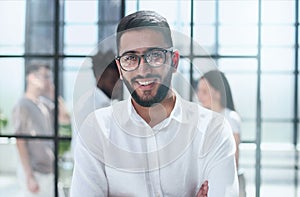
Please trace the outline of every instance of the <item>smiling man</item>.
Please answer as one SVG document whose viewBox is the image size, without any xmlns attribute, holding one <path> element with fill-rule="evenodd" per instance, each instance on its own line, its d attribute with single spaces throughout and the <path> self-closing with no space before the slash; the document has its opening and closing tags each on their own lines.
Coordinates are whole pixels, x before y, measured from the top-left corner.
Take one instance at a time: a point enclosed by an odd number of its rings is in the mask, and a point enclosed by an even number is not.
<svg viewBox="0 0 300 197">
<path fill-rule="evenodd" d="M 165 41 L 161 28 L 147 28 L 149 29 L 142 28 L 138 28 L 127 32 L 121 32 L 122 34 L 119 41 L 119 54 L 123 54 L 117 57 L 117 62 L 121 76 L 121 77 L 132 96 L 132 103 L 138 114 L 152 127 L 170 115 L 175 103 L 175 95 L 170 88 L 172 75 L 176 70 L 178 65 L 179 55 L 178 51 L 172 51 L 172 43 Z M 160 111 L 162 110 L 167 113 L 156 113 L 159 116 L 150 116 L 149 110 L 156 110 Z M 165 118 L 160 115 L 163 114 Z"/>
<path fill-rule="evenodd" d="M 179 59 L 179 52 L 173 48 L 173 43 L 170 28 L 165 18 L 152 11 L 139 11 L 123 18 L 118 25 L 117 34 L 117 54 L 116 61 L 119 70 L 120 76 L 130 93 L 130 98 L 103 109 L 97 110 L 88 116 L 81 128 L 75 153 L 75 165 L 71 189 L 71 196 L 199 196 L 219 197 L 224 196 L 233 197 L 238 196 L 238 189 L 234 155 L 235 151 L 235 145 L 228 123 L 220 116 L 194 103 L 184 100 L 171 87 L 172 76 L 177 70 Z"/>
</svg>

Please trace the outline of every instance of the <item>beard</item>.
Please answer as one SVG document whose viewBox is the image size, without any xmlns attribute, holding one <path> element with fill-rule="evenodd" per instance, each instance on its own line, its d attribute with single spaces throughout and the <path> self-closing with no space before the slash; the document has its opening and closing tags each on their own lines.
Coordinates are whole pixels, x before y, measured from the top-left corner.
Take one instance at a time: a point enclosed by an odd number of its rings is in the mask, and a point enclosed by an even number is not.
<svg viewBox="0 0 300 197">
<path fill-rule="evenodd" d="M 155 104 L 160 102 L 165 99 L 170 89 L 171 80 L 172 76 L 172 72 L 170 69 L 170 71 L 162 82 L 159 86 L 157 91 L 155 95 L 150 97 L 150 96 L 146 98 L 143 98 L 137 94 L 137 91 L 133 89 L 133 88 L 129 82 L 130 81 L 126 80 L 123 76 L 123 80 L 127 88 L 131 94 L 132 98 L 134 99 L 136 103 L 144 107 L 150 107 Z M 150 75 L 145 76 L 150 78 L 153 77 L 157 77 L 161 78 L 160 76 L 154 75 L 156 76 Z M 137 76 L 131 80 L 133 82 L 135 79 L 140 78 L 144 78 L 142 77 Z"/>
</svg>

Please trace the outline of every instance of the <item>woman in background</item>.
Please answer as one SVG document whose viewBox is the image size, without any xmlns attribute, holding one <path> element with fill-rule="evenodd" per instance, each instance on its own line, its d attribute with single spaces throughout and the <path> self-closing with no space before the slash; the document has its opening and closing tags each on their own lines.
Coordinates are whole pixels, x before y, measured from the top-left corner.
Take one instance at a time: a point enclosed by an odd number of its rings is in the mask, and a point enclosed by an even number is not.
<svg viewBox="0 0 300 197">
<path fill-rule="evenodd" d="M 217 70 L 211 70 L 203 75 L 198 82 L 197 89 L 197 96 L 199 100 L 203 107 L 207 108 L 219 113 L 223 114 L 228 121 L 232 129 L 234 137 L 236 144 L 236 151 L 235 156 L 237 169 L 239 169 L 239 149 L 240 137 L 241 123 L 241 119 L 239 115 L 235 109 L 231 91 L 228 81 L 223 73 Z M 245 182 L 243 174 L 239 173 L 240 192 L 240 196 L 246 196 L 245 191 Z"/>
</svg>

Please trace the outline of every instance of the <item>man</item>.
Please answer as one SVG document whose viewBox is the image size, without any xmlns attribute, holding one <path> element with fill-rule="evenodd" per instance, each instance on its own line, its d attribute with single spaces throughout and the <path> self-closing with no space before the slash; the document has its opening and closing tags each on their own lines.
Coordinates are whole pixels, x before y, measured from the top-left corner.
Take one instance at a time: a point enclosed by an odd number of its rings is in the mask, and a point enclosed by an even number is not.
<svg viewBox="0 0 300 197">
<path fill-rule="evenodd" d="M 41 100 L 41 97 L 52 83 L 52 77 L 49 65 L 37 64 L 32 64 L 27 67 L 26 72 L 26 89 L 25 94 L 19 101 L 14 108 L 13 113 L 13 121 L 15 132 L 16 134 L 25 135 L 39 135 L 49 136 L 53 135 L 53 109 L 50 109 L 48 104 Z M 26 197 L 53 197 L 54 193 L 54 189 L 53 164 L 54 160 L 53 147 L 53 141 L 37 139 L 30 140 L 18 138 L 17 141 L 17 147 L 22 167 L 17 171 L 22 185 L 23 192 Z"/>
<path fill-rule="evenodd" d="M 152 11 L 139 11 L 123 18 L 120 22 L 117 29 L 117 41 L 118 55 L 116 59 L 120 75 L 131 95 L 129 99 L 115 104 L 110 107 L 98 110 L 88 116 L 80 131 L 75 154 L 75 165 L 71 189 L 71 196 L 141 196 L 204 196 L 215 197 L 226 196 L 233 197 L 238 196 L 238 188 L 234 156 L 235 150 L 234 141 L 228 123 L 220 116 L 196 104 L 182 99 L 171 87 L 172 74 L 177 70 L 179 59 L 179 52 L 173 49 L 173 43 L 169 26 L 165 18 Z"/>
</svg>

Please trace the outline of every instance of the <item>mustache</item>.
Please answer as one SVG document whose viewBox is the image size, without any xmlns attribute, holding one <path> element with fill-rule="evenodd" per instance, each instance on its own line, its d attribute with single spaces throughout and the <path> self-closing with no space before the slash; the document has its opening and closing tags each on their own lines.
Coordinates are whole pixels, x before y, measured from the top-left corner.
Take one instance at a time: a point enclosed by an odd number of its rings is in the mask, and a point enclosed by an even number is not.
<svg viewBox="0 0 300 197">
<path fill-rule="evenodd" d="M 147 74 L 146 76 L 142 76 L 140 75 L 136 76 L 131 79 L 131 82 L 133 82 L 138 79 L 153 78 L 157 78 L 161 79 L 161 76 L 156 74 Z"/>
</svg>

